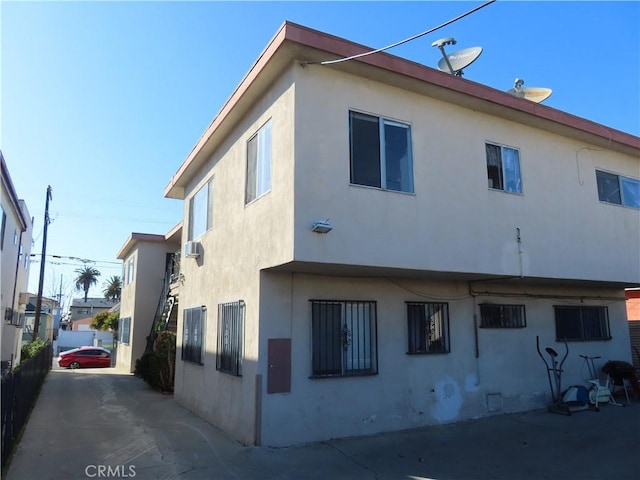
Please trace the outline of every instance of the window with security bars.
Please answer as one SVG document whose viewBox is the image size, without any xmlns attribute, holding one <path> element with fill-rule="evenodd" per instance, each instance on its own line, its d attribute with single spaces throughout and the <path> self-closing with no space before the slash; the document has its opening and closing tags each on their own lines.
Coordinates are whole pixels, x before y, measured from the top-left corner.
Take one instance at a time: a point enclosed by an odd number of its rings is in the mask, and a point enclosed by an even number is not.
<svg viewBox="0 0 640 480">
<path fill-rule="evenodd" d="M 607 307 L 599 306 L 555 306 L 556 341 L 590 341 L 607 340 L 611 339 Z"/>
<path fill-rule="evenodd" d="M 243 334 L 245 304 L 241 299 L 240 301 L 218 304 L 218 334 L 217 345 L 216 370 L 235 376 L 242 376 Z"/>
<path fill-rule="evenodd" d="M 408 336 L 408 354 L 427 354 L 450 353 L 449 328 L 449 312 L 447 303 L 425 302 L 407 302 Z"/>
<path fill-rule="evenodd" d="M 312 300 L 312 361 L 313 377 L 323 377 L 373 375 L 378 374 L 377 363 L 377 324 L 376 301 L 346 301 Z"/>
<path fill-rule="evenodd" d="M 183 329 L 182 350 L 181 357 L 183 361 L 199 364 L 203 364 L 203 334 L 206 317 L 206 308 L 203 306 L 199 307 L 185 309 L 183 313 Z"/>
<path fill-rule="evenodd" d="M 489 304 L 480 304 L 481 321 L 480 326 L 482 328 L 526 328 L 525 305 Z"/>
</svg>

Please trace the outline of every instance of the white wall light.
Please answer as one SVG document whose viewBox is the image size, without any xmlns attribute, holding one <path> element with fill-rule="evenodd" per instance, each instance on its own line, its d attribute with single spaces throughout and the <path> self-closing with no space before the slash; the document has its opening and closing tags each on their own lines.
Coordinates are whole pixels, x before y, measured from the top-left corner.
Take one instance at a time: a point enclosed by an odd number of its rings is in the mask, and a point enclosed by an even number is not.
<svg viewBox="0 0 640 480">
<path fill-rule="evenodd" d="M 330 224 L 328 219 L 324 220 L 319 220 L 314 222 L 312 226 L 312 231 L 318 233 L 327 233 L 332 230 L 333 227 Z"/>
</svg>

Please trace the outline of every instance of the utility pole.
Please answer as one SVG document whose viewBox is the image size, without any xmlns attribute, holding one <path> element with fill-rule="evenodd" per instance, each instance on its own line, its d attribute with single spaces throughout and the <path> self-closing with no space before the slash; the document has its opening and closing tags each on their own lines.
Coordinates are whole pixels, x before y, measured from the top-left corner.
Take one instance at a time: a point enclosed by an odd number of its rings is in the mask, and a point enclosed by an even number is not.
<svg viewBox="0 0 640 480">
<path fill-rule="evenodd" d="M 42 249 L 38 294 L 35 315 L 33 336 L 32 337 L 32 341 L 34 341 L 38 338 L 38 334 L 40 322 L 40 318 L 42 306 L 42 294 L 44 278 L 46 255 L 46 249 L 48 226 L 50 222 L 49 213 L 49 203 L 52 198 L 52 190 L 50 184 L 47 188 L 44 219 L 44 225 Z"/>
</svg>

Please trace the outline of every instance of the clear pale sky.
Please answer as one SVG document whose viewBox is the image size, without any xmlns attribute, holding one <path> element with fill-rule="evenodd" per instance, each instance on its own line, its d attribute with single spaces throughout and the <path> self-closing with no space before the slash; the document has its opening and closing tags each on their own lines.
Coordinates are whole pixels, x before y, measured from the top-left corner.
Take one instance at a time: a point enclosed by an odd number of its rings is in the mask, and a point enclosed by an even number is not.
<svg viewBox="0 0 640 480">
<path fill-rule="evenodd" d="M 182 217 L 182 201 L 163 198 L 164 188 L 211 121 L 285 19 L 378 49 L 422 33 L 485 2 L 439 2 L 239 2 L 0 2 L 0 7 L 1 47 L 0 146 L 19 198 L 24 199 L 35 221 L 33 253 L 41 254 L 46 188 L 53 187 L 46 253 L 89 260 L 103 274 L 89 296 L 102 296 L 103 283 L 110 275 L 122 275 L 117 254 L 131 232 L 166 234 Z M 525 79 L 525 87 L 552 87 L 553 94 L 544 104 L 634 135 L 640 135 L 640 2 L 525 2 L 500 0 L 445 28 L 387 51 L 392 54 L 436 68 L 441 53 L 430 44 L 439 38 L 453 36 L 459 43 L 448 51 L 480 45 L 484 50 L 480 58 L 465 70 L 465 78 L 503 91 L 512 88 L 516 77 Z M 47 259 L 43 294 L 50 296 L 59 290 L 61 276 L 64 296 L 82 296 L 71 287 L 75 269 L 84 265 L 76 259 Z M 31 264 L 29 291 L 37 293 L 40 262 Z"/>
</svg>

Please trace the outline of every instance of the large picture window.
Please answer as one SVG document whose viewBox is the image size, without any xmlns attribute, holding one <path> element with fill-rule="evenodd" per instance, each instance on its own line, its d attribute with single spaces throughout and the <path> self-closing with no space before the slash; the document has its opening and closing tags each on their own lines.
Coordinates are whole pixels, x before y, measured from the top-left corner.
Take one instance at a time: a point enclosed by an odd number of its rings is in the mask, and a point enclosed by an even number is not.
<svg viewBox="0 0 640 480">
<path fill-rule="evenodd" d="M 486 153 L 488 184 L 489 188 L 512 193 L 522 193 L 522 185 L 520 168 L 519 151 L 515 149 L 504 146 L 486 143 Z"/>
<path fill-rule="evenodd" d="M 342 301 L 312 300 L 312 359 L 313 377 L 366 375 L 377 374 L 377 332 L 376 301 Z"/>
<path fill-rule="evenodd" d="M 191 241 L 201 236 L 213 226 L 213 178 L 204 185 L 197 192 L 189 201 L 189 217 L 188 240 Z"/>
<path fill-rule="evenodd" d="M 596 176 L 599 201 L 613 204 L 636 208 L 640 208 L 640 180 L 634 178 L 622 176 L 611 173 L 596 170 Z"/>
<path fill-rule="evenodd" d="M 607 340 L 611 339 L 607 307 L 597 306 L 555 306 L 556 339 L 559 341 L 588 341 Z"/>
<path fill-rule="evenodd" d="M 379 117 L 351 111 L 349 115 L 350 141 L 350 180 L 352 184 L 376 187 L 388 190 L 414 193 L 413 175 L 413 165 L 411 141 L 411 127 L 406 124 Z"/>
<path fill-rule="evenodd" d="M 247 165 L 246 180 L 245 203 L 249 203 L 266 193 L 271 189 L 271 167 L 272 145 L 272 134 L 271 121 L 269 121 L 248 141 L 247 148 Z"/>
<path fill-rule="evenodd" d="M 237 376 L 242 376 L 243 336 L 245 304 L 242 300 L 218 305 L 218 331 L 216 365 L 216 369 L 222 372 Z"/>
<path fill-rule="evenodd" d="M 205 322 L 206 310 L 204 306 L 186 309 L 183 311 L 183 328 L 182 351 L 181 358 L 185 361 L 198 364 L 202 364 L 203 356 L 203 334 Z"/>
<path fill-rule="evenodd" d="M 423 302 L 407 302 L 408 336 L 408 353 L 413 354 L 450 353 L 449 328 L 449 312 L 447 303 Z"/>
</svg>

